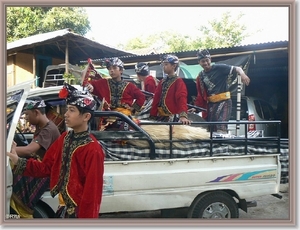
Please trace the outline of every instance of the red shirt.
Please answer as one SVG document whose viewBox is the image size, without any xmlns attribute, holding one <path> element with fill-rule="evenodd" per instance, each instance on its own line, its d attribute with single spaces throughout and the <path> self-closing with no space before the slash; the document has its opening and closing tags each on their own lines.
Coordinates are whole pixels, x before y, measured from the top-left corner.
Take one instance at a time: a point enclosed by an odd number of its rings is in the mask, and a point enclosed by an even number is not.
<svg viewBox="0 0 300 230">
<path fill-rule="evenodd" d="M 145 91 L 149 92 L 154 93 L 157 86 L 156 81 L 153 76 L 150 75 L 146 77 L 144 81 L 144 83 Z"/>
<path fill-rule="evenodd" d="M 70 199 L 74 201 L 78 208 L 78 218 L 98 218 L 99 215 L 100 205 L 102 198 L 104 166 L 104 153 L 96 138 L 90 134 L 90 141 L 80 145 L 70 154 L 70 166 L 69 173 L 66 177 L 67 183 L 65 188 Z M 43 177 L 50 177 L 50 189 L 52 190 L 56 188 L 58 184 L 62 161 L 63 153 L 63 146 L 67 132 L 64 132 L 51 146 L 46 152 L 42 162 L 32 159 L 28 159 L 25 170 L 23 174 L 24 176 Z"/>
<path fill-rule="evenodd" d="M 100 80 L 91 81 L 92 86 L 93 84 L 94 89 L 93 94 L 94 94 L 99 97 L 101 101 L 104 97 L 108 104 L 110 104 L 112 109 L 122 107 L 126 104 L 138 110 L 142 107 L 145 101 L 145 96 L 140 90 L 137 86 L 130 82 L 122 81 L 118 82 L 114 81 L 111 79 L 98 79 Z"/>
<path fill-rule="evenodd" d="M 200 80 L 200 74 L 196 79 L 197 95 L 196 99 L 194 103 L 197 106 L 201 107 L 205 109 L 208 109 L 207 92 L 205 88 L 204 89 L 204 85 Z M 205 120 L 206 119 L 208 114 L 207 111 L 202 111 L 202 116 Z"/>
<path fill-rule="evenodd" d="M 150 113 L 151 116 L 158 116 L 158 107 L 162 107 L 164 111 L 164 112 L 172 114 L 178 114 L 183 113 L 181 112 L 187 113 L 187 95 L 188 95 L 186 86 L 183 80 L 180 78 L 176 76 L 171 76 L 173 77 L 167 77 L 167 78 L 160 81 L 156 89 L 153 100 L 152 107 Z"/>
</svg>

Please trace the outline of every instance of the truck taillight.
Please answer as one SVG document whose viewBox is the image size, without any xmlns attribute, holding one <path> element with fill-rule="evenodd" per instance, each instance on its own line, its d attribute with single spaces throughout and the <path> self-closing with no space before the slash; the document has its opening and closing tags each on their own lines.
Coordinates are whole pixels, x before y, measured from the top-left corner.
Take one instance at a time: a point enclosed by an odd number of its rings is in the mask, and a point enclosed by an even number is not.
<svg viewBox="0 0 300 230">
<path fill-rule="evenodd" d="M 248 131 L 255 131 L 256 129 L 256 125 L 254 124 L 249 124 L 248 127 Z M 255 117 L 254 114 L 250 114 L 248 117 L 248 121 L 255 121 Z"/>
</svg>

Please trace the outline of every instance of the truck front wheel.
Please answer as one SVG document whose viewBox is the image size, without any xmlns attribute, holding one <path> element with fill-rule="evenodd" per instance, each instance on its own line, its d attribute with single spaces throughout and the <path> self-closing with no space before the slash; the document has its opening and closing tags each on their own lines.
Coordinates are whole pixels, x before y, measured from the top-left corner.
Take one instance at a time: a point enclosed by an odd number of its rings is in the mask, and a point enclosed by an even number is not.
<svg viewBox="0 0 300 230">
<path fill-rule="evenodd" d="M 50 217 L 46 211 L 41 205 L 37 204 L 34 208 L 33 218 L 50 218 Z"/>
<path fill-rule="evenodd" d="M 234 199 L 228 194 L 226 192 L 220 191 L 216 191 L 218 192 L 210 192 L 200 196 L 196 198 L 190 207 L 187 216 L 189 218 L 194 218 L 215 219 L 223 219 L 238 218 L 239 216 L 238 206 Z"/>
</svg>

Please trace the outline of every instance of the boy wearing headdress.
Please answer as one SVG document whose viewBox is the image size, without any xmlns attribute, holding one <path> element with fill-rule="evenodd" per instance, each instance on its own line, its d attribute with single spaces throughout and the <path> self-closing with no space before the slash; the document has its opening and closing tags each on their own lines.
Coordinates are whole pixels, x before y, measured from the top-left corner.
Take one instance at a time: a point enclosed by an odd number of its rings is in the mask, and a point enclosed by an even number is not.
<svg viewBox="0 0 300 230">
<path fill-rule="evenodd" d="M 96 102 L 91 94 L 79 91 L 70 85 L 66 83 L 59 94 L 59 98 L 65 98 L 67 103 L 67 110 L 64 115 L 66 124 L 71 130 L 63 133 L 52 145 L 47 151 L 42 161 L 38 161 L 34 159 L 19 158 L 15 151 L 15 146 L 12 147 L 11 153 L 7 153 L 14 165 L 13 172 L 16 174 L 21 174 L 26 176 L 43 177 L 50 177 L 50 192 L 52 197 L 59 196 L 59 206 L 55 217 L 62 218 L 98 218 L 102 197 L 104 164 L 104 153 L 96 138 L 89 132 L 89 124 L 96 106 Z"/>
<path fill-rule="evenodd" d="M 198 91 L 196 100 L 195 101 L 195 105 L 205 108 L 207 108 L 207 113 L 203 112 L 203 117 L 207 119 L 207 121 L 219 121 L 221 122 L 229 120 L 231 114 L 232 104 L 230 94 L 228 81 L 231 76 L 236 73 L 240 74 L 242 82 L 249 86 L 250 81 L 249 77 L 244 73 L 243 69 L 237 66 L 233 66 L 225 64 L 215 64 L 211 65 L 211 58 L 210 54 L 208 50 L 204 49 L 199 51 L 197 55 L 199 63 L 203 69 L 199 74 L 196 80 L 197 91 Z M 221 133 L 227 133 L 227 124 L 219 124 L 212 127 L 213 131 Z"/>
<path fill-rule="evenodd" d="M 187 95 L 188 95 L 186 86 L 183 80 L 175 74 L 179 66 L 179 60 L 177 56 L 173 55 L 167 55 L 163 57 L 162 63 L 164 72 L 167 76 L 167 77 L 161 80 L 156 89 L 153 100 L 152 106 L 150 112 L 150 119 L 160 120 L 161 121 L 174 121 L 178 120 L 184 124 L 191 124 L 191 120 L 188 120 L 187 109 Z M 176 115 L 178 117 L 176 120 Z"/>
<path fill-rule="evenodd" d="M 86 85 L 87 89 L 92 93 L 97 96 L 98 96 L 101 101 L 105 100 L 110 110 L 120 112 L 128 116 L 133 115 L 134 111 L 139 111 L 143 105 L 145 101 L 145 96 L 135 84 L 123 80 L 122 77 L 124 66 L 123 62 L 118 58 L 114 58 L 106 60 L 106 66 L 112 79 L 101 79 L 93 81 Z"/>
<path fill-rule="evenodd" d="M 25 118 L 30 124 L 35 126 L 35 131 L 33 135 L 33 139 L 30 144 L 23 146 L 17 146 L 15 150 L 19 157 L 28 158 L 33 158 L 37 159 L 42 160 L 46 151 L 51 145 L 60 135 L 60 133 L 57 127 L 52 121 L 47 118 L 45 111 L 46 105 L 43 99 L 39 97 L 33 97 L 29 98 L 25 106 Z M 42 195 L 49 187 L 49 177 L 41 178 L 37 178 L 27 177 L 19 175 L 14 175 L 13 182 L 13 191 L 11 201 L 11 207 L 19 214 L 21 218 L 33 218 L 34 207 Z"/>
<path fill-rule="evenodd" d="M 149 66 L 148 64 L 143 62 L 140 62 L 135 65 L 135 70 L 136 74 L 142 85 L 141 89 L 147 92 L 154 93 L 157 86 L 157 84 L 155 78 L 151 75 L 149 75 Z"/>
</svg>

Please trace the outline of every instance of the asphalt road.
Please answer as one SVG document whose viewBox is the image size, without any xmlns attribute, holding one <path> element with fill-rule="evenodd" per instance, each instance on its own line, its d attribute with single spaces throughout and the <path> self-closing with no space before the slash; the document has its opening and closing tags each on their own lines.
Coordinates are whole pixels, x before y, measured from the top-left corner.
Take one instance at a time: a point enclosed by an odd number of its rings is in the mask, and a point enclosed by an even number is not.
<svg viewBox="0 0 300 230">
<path fill-rule="evenodd" d="M 281 185 L 280 192 L 282 199 L 269 195 L 258 197 L 253 197 L 253 200 L 257 201 L 257 206 L 249 208 L 247 213 L 241 210 L 239 213 L 240 219 L 272 219 L 289 220 L 290 218 L 289 214 L 290 210 L 289 189 L 288 184 L 283 184 L 285 185 Z M 108 214 L 104 214 L 99 218 L 162 218 L 160 211 L 152 211 L 148 212 L 144 212 L 124 213 Z M 175 218 L 186 218 L 186 209 L 181 209 L 173 212 L 170 217 Z"/>
</svg>

